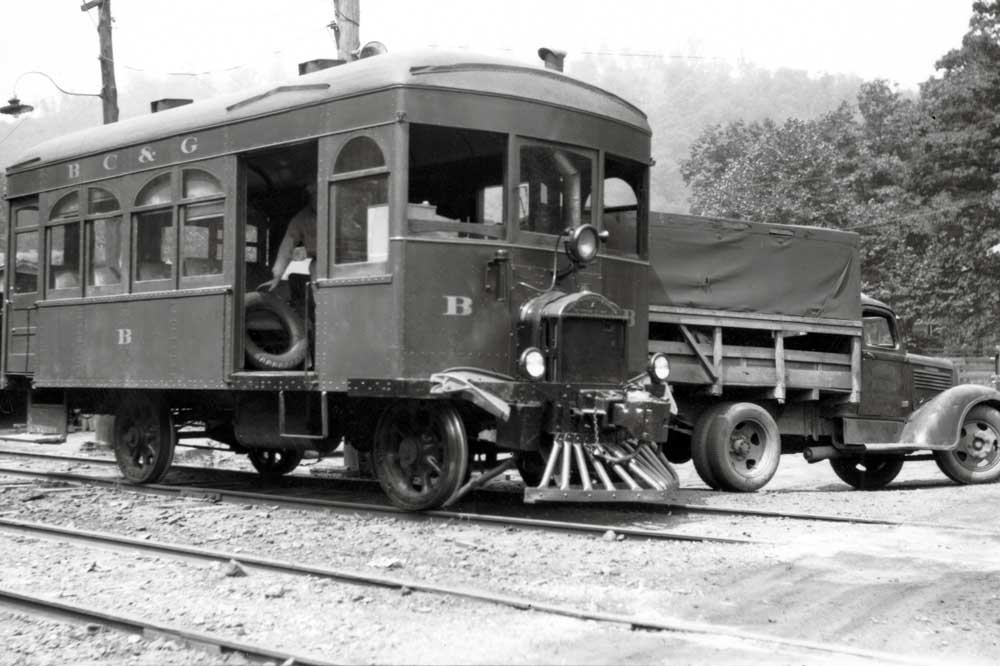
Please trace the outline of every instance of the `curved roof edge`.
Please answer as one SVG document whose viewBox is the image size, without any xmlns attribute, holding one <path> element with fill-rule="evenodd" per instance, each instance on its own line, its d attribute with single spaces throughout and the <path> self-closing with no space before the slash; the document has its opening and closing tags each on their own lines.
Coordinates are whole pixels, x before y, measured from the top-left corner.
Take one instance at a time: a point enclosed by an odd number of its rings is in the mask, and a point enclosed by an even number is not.
<svg viewBox="0 0 1000 666">
<path fill-rule="evenodd" d="M 651 132 L 646 117 L 641 110 L 617 95 L 564 74 L 510 59 L 463 52 L 424 50 L 381 55 L 296 77 L 279 84 L 228 94 L 153 114 L 143 115 L 61 136 L 36 144 L 11 164 L 10 171 L 32 168 L 93 153 L 163 138 L 176 134 L 387 88 L 411 86 L 432 87 L 480 93 L 507 95 L 533 101 L 575 108 L 631 125 L 642 131 Z"/>
</svg>

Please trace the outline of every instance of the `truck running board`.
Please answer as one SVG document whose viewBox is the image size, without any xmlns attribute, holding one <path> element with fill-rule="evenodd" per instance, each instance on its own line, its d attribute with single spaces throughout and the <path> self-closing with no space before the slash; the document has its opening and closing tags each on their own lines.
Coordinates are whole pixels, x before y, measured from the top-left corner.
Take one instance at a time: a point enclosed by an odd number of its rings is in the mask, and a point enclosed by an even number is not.
<svg viewBox="0 0 1000 666">
<path fill-rule="evenodd" d="M 671 495 L 679 486 L 677 475 L 661 452 L 648 442 L 591 444 L 584 442 L 582 437 L 571 435 L 557 435 L 538 487 L 525 487 L 524 500 L 527 504 L 543 501 L 589 502 L 668 502 Z"/>
</svg>

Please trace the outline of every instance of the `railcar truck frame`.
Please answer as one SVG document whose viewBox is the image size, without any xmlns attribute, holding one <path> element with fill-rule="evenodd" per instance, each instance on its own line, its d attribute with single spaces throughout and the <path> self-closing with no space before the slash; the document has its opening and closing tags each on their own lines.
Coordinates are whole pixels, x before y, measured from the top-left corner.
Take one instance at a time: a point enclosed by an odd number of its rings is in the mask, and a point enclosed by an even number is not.
<svg viewBox="0 0 1000 666">
<path fill-rule="evenodd" d="M 393 503 L 414 511 L 441 505 L 515 464 L 536 482 L 527 499 L 656 500 L 677 485 L 661 449 L 674 405 L 666 385 L 666 358 L 647 356 L 649 125 L 641 111 L 615 95 L 550 70 L 466 53 L 425 52 L 380 55 L 303 75 L 282 85 L 200 102 L 54 139 L 32 149 L 7 170 L 10 222 L 2 362 L 4 382 L 31 392 L 30 419 L 65 419 L 67 407 L 115 415 L 114 450 L 124 477 L 135 483 L 155 482 L 169 469 L 177 436 L 210 436 L 247 455 L 264 475 L 286 474 L 308 450 L 329 453 L 343 441 L 371 454 L 377 478 Z M 290 222 L 298 214 L 314 220 L 277 290 L 263 290 Z M 516 454 L 468 482 L 471 456 L 503 450 Z"/>
</svg>

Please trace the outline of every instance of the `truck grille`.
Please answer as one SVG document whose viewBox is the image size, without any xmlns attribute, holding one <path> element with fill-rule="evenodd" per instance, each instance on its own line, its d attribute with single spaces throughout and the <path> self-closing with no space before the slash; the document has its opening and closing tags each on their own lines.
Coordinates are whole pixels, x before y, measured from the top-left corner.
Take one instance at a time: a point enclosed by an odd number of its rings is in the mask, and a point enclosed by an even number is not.
<svg viewBox="0 0 1000 666">
<path fill-rule="evenodd" d="M 953 385 L 952 374 L 949 370 L 933 368 L 924 368 L 914 367 L 913 372 L 914 388 L 919 389 L 936 392 L 940 392 L 948 389 Z"/>
<path fill-rule="evenodd" d="M 558 341 L 559 353 L 558 381 L 569 382 L 580 382 L 619 383 L 624 382 L 626 348 L 625 321 L 608 319 L 568 317 L 559 321 L 560 333 Z"/>
</svg>

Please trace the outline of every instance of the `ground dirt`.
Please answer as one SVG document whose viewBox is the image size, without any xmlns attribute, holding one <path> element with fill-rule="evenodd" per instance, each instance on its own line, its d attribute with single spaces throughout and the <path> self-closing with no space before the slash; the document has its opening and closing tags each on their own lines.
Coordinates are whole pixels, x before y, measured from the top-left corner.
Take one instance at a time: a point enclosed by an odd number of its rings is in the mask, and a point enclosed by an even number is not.
<svg viewBox="0 0 1000 666">
<path fill-rule="evenodd" d="M 851 516 L 897 521 L 903 525 L 842 524 L 662 511 L 607 511 L 596 516 L 611 524 L 754 540 L 749 544 L 648 541 L 609 534 L 592 536 L 482 526 L 456 521 L 418 521 L 387 515 L 311 512 L 261 505 L 237 505 L 196 498 L 175 499 L 88 487 L 51 486 L 0 474 L 0 517 L 103 531 L 149 540 L 192 544 L 240 555 L 251 554 L 411 581 L 480 588 L 542 602 L 643 619 L 720 625 L 758 634 L 879 652 L 874 659 L 712 634 L 630 630 L 628 626 L 581 620 L 442 595 L 274 574 L 245 566 L 245 576 L 232 576 L 225 566 L 80 545 L 0 531 L 0 588 L 104 609 L 342 663 L 472 664 L 505 663 L 835 664 L 884 662 L 891 654 L 920 663 L 993 664 L 1000 660 L 1000 485 L 960 487 L 950 483 L 930 461 L 906 465 L 898 482 L 884 491 L 856 492 L 837 480 L 827 464 L 809 465 L 788 455 L 766 491 L 742 495 L 708 492 L 688 464 L 677 466 L 683 485 L 674 500 L 687 504 Z M 0 664 L 242 664 L 242 655 L 213 653 L 163 637 L 131 635 L 92 626 L 71 625 L 0 609 Z M 178 448 L 179 463 L 248 470 L 247 461 L 228 454 Z M 0 442 L 0 447 L 110 456 L 107 450 L 86 446 L 83 432 L 61 446 Z M 536 506 L 520 514 L 569 519 L 595 518 L 592 511 Z M 115 475 L 114 468 L 83 468 L 79 463 L 51 462 L 49 469 Z M 295 474 L 314 479 L 337 462 L 302 466 Z M 517 477 L 497 481 L 496 487 L 516 492 Z M 0 467 L 29 464 L 0 454 Z M 462 508 L 476 510 L 476 499 Z"/>
</svg>

